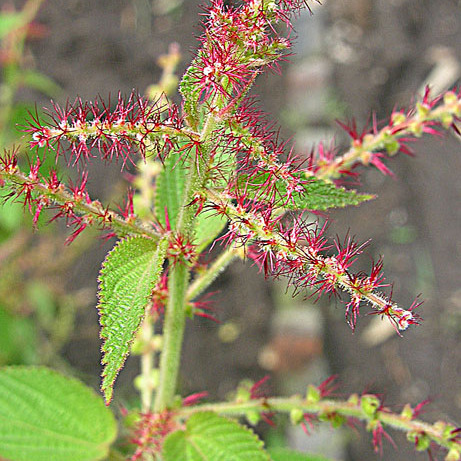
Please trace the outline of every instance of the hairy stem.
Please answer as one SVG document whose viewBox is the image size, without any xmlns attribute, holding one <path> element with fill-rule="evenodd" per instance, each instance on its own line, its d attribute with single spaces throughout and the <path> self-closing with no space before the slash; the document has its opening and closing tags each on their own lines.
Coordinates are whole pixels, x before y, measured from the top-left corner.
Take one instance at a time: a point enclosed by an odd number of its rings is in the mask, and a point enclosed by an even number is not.
<svg viewBox="0 0 461 461">
<path fill-rule="evenodd" d="M 205 290 L 209 287 L 214 280 L 222 273 L 233 260 L 237 258 L 242 250 L 241 248 L 229 247 L 221 253 L 218 257 L 201 275 L 197 277 L 189 287 L 187 294 L 187 300 L 191 301 L 201 294 Z"/>
<path fill-rule="evenodd" d="M 169 296 L 168 305 L 166 310 L 163 331 L 164 339 L 160 365 L 159 384 L 155 398 L 154 409 L 155 412 L 160 412 L 166 408 L 171 404 L 175 394 L 180 361 L 182 342 L 184 333 L 185 321 L 185 315 L 184 310 L 187 286 L 189 278 L 189 269 L 185 264 L 179 263 L 170 271 L 168 287 L 169 287 Z"/>
</svg>

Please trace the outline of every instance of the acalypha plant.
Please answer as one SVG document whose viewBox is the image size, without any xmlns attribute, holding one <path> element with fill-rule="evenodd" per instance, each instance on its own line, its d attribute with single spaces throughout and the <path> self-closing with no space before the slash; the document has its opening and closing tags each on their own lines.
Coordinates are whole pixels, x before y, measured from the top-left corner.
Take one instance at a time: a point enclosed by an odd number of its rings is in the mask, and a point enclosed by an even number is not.
<svg viewBox="0 0 461 461">
<path fill-rule="evenodd" d="M 310 460 L 319 458 L 285 449 L 267 449 L 250 427 L 262 420 L 271 422 L 279 414 L 286 414 L 293 425 L 309 426 L 321 420 L 335 427 L 362 422 L 378 452 L 389 427 L 404 432 L 417 451 L 438 451 L 449 461 L 461 459 L 461 429 L 444 422 L 426 423 L 417 418 L 423 405 L 405 405 L 400 413 L 389 410 L 375 394 L 355 394 L 344 400 L 331 398 L 332 380 L 306 387 L 306 394 L 275 398 L 261 393 L 260 382 L 240 386 L 229 401 L 204 403 L 204 393 L 182 397 L 176 392 L 186 318 L 213 317 L 202 297 L 205 291 L 232 261 L 239 258 L 255 262 L 266 277 L 285 278 L 295 294 L 333 295 L 343 300 L 346 321 L 353 330 L 362 308 L 390 322 L 399 336 L 420 323 L 417 299 L 407 308 L 392 300 L 378 259 L 367 274 L 352 267 L 366 247 L 352 238 L 329 240 L 322 216 L 332 207 L 354 206 L 375 198 L 346 187 L 350 177 L 357 178 L 363 168 L 371 166 L 388 175 L 387 160 L 399 153 L 411 154 L 410 144 L 424 134 L 435 135 L 455 127 L 461 116 L 460 89 L 433 96 L 429 90 L 408 110 L 394 110 L 387 121 L 358 130 L 356 124 L 342 125 L 352 140 L 344 152 L 328 143 L 315 146 L 309 154 L 299 154 L 278 139 L 277 128 L 269 124 L 249 92 L 260 73 L 275 68 L 290 50 L 291 17 L 310 4 L 305 0 L 247 0 L 240 2 L 211 1 L 205 8 L 200 46 L 179 84 L 182 103 L 178 106 L 159 93 L 154 100 L 133 94 L 113 100 L 76 101 L 61 107 L 54 103 L 45 116 L 32 114 L 25 130 L 30 150 L 28 167 L 22 167 L 15 150 L 5 151 L 0 157 L 0 185 L 5 199 L 18 200 L 31 212 L 36 226 L 45 210 L 51 210 L 53 220 L 63 218 L 71 230 L 69 244 L 90 226 L 102 230 L 104 237 L 118 239 L 100 268 L 98 308 L 102 343 L 102 399 L 78 381 L 43 367 L 5 367 L 0 370 L 0 457 L 11 460 L 79 460 L 118 459 L 174 461 L 191 460 Z M 154 172 L 154 182 L 135 174 L 124 204 L 113 210 L 87 193 L 87 165 L 97 156 L 108 162 L 120 162 L 122 171 L 128 163 L 138 171 L 148 165 Z M 114 414 L 110 408 L 117 376 L 133 348 L 140 354 L 140 408 L 124 411 L 120 417 L 131 421 L 129 435 L 124 431 L 118 438 Z M 42 172 L 43 153 L 63 158 L 80 176 L 80 180 L 66 185 L 55 170 Z M 222 249 L 214 259 L 210 261 L 209 247 Z"/>
</svg>

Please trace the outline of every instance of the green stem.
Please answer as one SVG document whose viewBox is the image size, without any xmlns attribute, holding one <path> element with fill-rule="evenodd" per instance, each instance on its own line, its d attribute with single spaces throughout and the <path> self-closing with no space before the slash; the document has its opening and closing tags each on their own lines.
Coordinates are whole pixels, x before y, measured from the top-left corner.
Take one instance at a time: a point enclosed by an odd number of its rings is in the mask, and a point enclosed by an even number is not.
<svg viewBox="0 0 461 461">
<path fill-rule="evenodd" d="M 160 364 L 159 383 L 154 404 L 154 411 L 159 412 L 169 407 L 173 403 L 180 363 L 181 349 L 184 333 L 186 313 L 185 309 L 187 298 L 187 289 L 190 277 L 190 270 L 186 262 L 170 260 L 170 273 L 168 283 L 169 300 L 166 310 L 163 331 L 164 338 Z M 216 126 L 217 122 L 213 114 L 209 113 L 203 126 L 201 134 L 201 152 L 190 156 L 185 192 L 176 225 L 175 231 L 189 241 L 193 241 L 197 205 L 191 205 L 195 193 L 203 188 L 206 179 L 204 174 L 208 165 L 211 148 L 208 141 Z"/>
<path fill-rule="evenodd" d="M 179 369 L 182 343 L 185 325 L 185 314 L 184 310 L 187 286 L 189 278 L 189 269 L 184 263 L 177 263 L 171 270 L 168 283 L 169 295 L 168 305 L 166 310 L 163 331 L 164 338 L 160 364 L 159 384 L 157 390 L 154 406 L 154 412 L 161 412 L 172 403 L 175 393 Z"/>
<path fill-rule="evenodd" d="M 214 280 L 220 275 L 233 260 L 239 256 L 239 251 L 242 251 L 242 248 L 230 247 L 221 253 L 217 259 L 199 276 L 197 277 L 189 287 L 187 294 L 187 300 L 190 301 L 194 299 L 202 293 L 205 289 L 209 287 Z"/>
<path fill-rule="evenodd" d="M 153 388 L 154 388 L 152 381 L 152 376 L 154 353 L 152 346 L 152 339 L 154 331 L 151 317 L 148 312 L 150 304 L 146 308 L 146 314 L 141 329 L 141 338 L 143 342 L 143 351 L 141 357 L 141 375 L 142 379 L 141 396 L 142 411 L 145 413 L 151 409 Z"/>
</svg>

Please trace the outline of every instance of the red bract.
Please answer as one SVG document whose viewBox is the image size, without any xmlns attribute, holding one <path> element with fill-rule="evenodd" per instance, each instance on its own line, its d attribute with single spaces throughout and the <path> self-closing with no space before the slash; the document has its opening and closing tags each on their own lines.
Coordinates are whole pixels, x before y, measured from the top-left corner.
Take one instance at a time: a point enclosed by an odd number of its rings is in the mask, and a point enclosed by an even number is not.
<svg viewBox="0 0 461 461">
<path fill-rule="evenodd" d="M 162 447 L 165 437 L 176 429 L 178 429 L 178 425 L 173 418 L 172 412 L 166 410 L 160 413 L 153 413 L 149 412 L 140 414 L 140 419 L 137 423 L 134 430 L 134 434 L 130 442 L 137 446 L 137 448 L 130 461 L 135 461 L 141 459 L 146 455 L 154 456 L 161 452 Z"/>
<path fill-rule="evenodd" d="M 397 447 L 391 436 L 385 431 L 382 424 L 379 420 L 375 420 L 370 423 L 370 425 L 373 437 L 373 444 L 375 452 L 382 454 L 383 448 L 383 437 L 387 439 L 396 450 Z"/>
</svg>

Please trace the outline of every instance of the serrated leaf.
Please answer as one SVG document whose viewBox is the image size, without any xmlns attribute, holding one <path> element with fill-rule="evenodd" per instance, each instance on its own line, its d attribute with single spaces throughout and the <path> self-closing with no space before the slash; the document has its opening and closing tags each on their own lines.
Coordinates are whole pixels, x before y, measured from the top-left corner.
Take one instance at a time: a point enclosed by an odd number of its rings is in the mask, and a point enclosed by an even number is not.
<svg viewBox="0 0 461 461">
<path fill-rule="evenodd" d="M 212 412 L 201 412 L 191 416 L 186 424 L 186 429 L 171 433 L 165 440 L 163 448 L 163 461 L 270 461 L 269 455 L 263 449 L 263 444 L 252 431 L 236 422 L 220 416 Z"/>
<path fill-rule="evenodd" d="M 165 227 L 166 226 L 165 207 L 168 214 L 168 218 L 172 229 L 174 229 L 177 217 L 179 213 L 182 204 L 185 186 L 186 176 L 186 172 L 181 162 L 177 155 L 170 154 L 165 160 L 162 171 L 158 175 L 156 183 L 155 200 L 155 214 L 159 222 Z"/>
<path fill-rule="evenodd" d="M 286 202 L 287 190 L 286 183 L 281 179 L 276 180 L 274 189 L 276 193 L 274 197 L 276 203 L 283 203 L 283 208 L 290 210 L 299 210 L 324 211 L 330 208 L 334 208 L 358 205 L 363 201 L 367 201 L 374 198 L 374 195 L 365 194 L 361 194 L 354 190 L 349 190 L 318 178 L 310 177 L 302 184 L 303 192 L 293 192 L 291 201 Z M 268 174 L 262 174 L 257 177 L 250 180 L 246 177 L 242 177 L 239 181 L 239 187 L 244 187 L 250 197 L 260 200 L 264 198 L 264 191 L 268 176 Z"/>
<path fill-rule="evenodd" d="M 298 194 L 294 193 L 294 206 L 291 208 L 289 203 L 287 208 L 291 209 L 305 209 L 313 211 L 322 211 L 330 208 L 334 208 L 359 205 L 361 203 L 373 199 L 375 196 L 368 194 L 361 194 L 354 190 L 349 190 L 326 181 L 316 178 L 311 178 L 303 186 L 305 192 Z"/>
<path fill-rule="evenodd" d="M 104 369 L 102 375 L 103 379 L 101 389 L 104 393 L 106 402 L 110 402 L 116 377 L 128 356 L 131 344 L 144 316 L 146 306 L 160 275 L 166 252 L 166 241 L 162 241 L 157 245 L 153 240 L 143 237 L 130 237 L 118 242 L 108 255 L 103 263 L 99 278 L 99 305 L 100 323 L 102 327 L 100 337 L 105 340 L 102 348 Z"/>
<path fill-rule="evenodd" d="M 52 370 L 41 367 L 6 367 L 0 370 L 0 458 L 12 461 L 82 461 L 99 460 L 108 456 L 109 448 L 116 435 L 116 424 L 113 414 L 104 404 L 103 400 L 90 389 L 76 379 L 65 377 Z"/>
<path fill-rule="evenodd" d="M 328 458 L 318 455 L 303 453 L 285 448 L 278 447 L 278 448 L 267 449 L 272 461 L 333 461 Z"/>
</svg>

